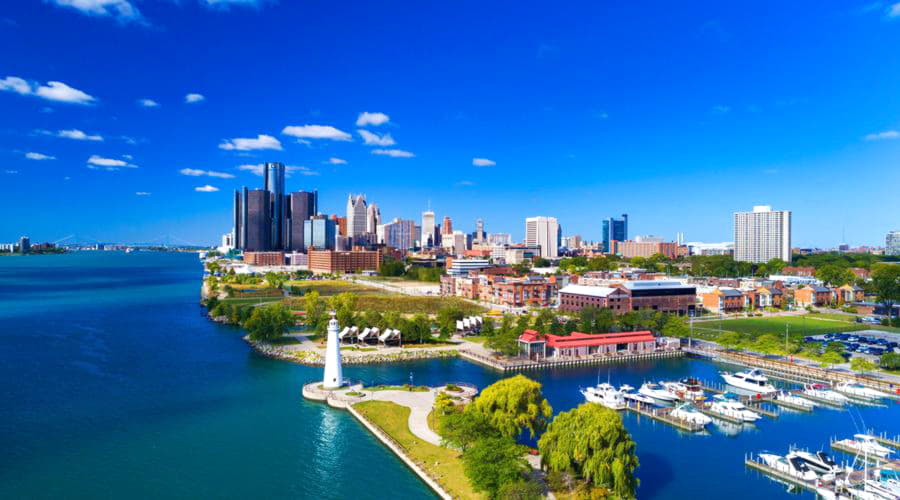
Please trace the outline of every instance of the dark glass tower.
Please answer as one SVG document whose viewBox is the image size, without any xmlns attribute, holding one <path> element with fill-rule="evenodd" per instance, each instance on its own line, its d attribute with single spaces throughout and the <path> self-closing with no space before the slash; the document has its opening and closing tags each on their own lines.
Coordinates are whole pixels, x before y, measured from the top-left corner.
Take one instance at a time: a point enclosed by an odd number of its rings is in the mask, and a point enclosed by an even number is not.
<svg viewBox="0 0 900 500">
<path fill-rule="evenodd" d="M 611 248 L 611 241 L 626 241 L 628 238 L 628 215 L 623 213 L 621 219 L 610 218 L 602 221 L 602 231 L 603 251 L 609 253 Z"/>
<path fill-rule="evenodd" d="M 317 202 L 317 191 L 307 192 L 302 191 L 289 194 L 287 203 L 288 213 L 288 229 L 285 249 L 296 252 L 304 252 L 309 244 L 305 237 L 304 225 L 307 220 L 316 215 L 318 211 Z"/>
<path fill-rule="evenodd" d="M 282 163 L 274 162 L 269 162 L 264 165 L 264 190 L 270 193 L 269 197 L 271 226 L 270 235 L 270 249 L 282 249 L 286 247 L 286 242 L 285 233 L 287 232 L 286 223 L 285 182 L 285 167 Z"/>
<path fill-rule="evenodd" d="M 271 203 L 269 191 L 257 189 L 247 192 L 247 211 L 246 232 L 247 238 L 245 243 L 244 250 L 252 252 L 266 251 L 271 249 L 271 243 L 272 239 L 271 232 L 273 226 L 270 214 Z"/>
<path fill-rule="evenodd" d="M 233 235 L 234 239 L 233 244 L 235 248 L 240 249 L 243 247 L 242 238 L 243 235 L 242 230 L 242 216 L 243 212 L 242 207 L 243 204 L 242 199 L 242 195 L 240 190 L 235 190 L 234 193 L 233 227 Z"/>
</svg>

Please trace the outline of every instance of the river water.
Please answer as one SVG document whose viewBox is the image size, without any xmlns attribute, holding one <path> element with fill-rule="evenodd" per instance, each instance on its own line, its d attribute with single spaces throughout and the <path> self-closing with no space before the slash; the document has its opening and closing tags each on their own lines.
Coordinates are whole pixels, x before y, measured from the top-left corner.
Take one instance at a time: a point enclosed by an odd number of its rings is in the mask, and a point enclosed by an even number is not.
<svg viewBox="0 0 900 500">
<path fill-rule="evenodd" d="M 322 370 L 263 358 L 248 348 L 239 329 L 208 322 L 198 304 L 201 266 L 195 254 L 84 252 L 61 255 L 0 258 L 0 451 L 0 498 L 245 498 L 251 496 L 281 498 L 429 498 L 433 494 L 385 448 L 345 412 L 301 400 L 301 384 L 319 377 Z M 864 426 L 900 434 L 900 405 L 892 403 L 885 408 L 854 407 L 850 410 L 817 410 L 812 414 L 783 412 L 779 419 L 763 419 L 754 427 L 739 430 L 713 427 L 704 435 L 686 435 L 666 425 L 628 414 L 623 417 L 638 446 L 640 498 L 728 497 L 732 500 L 787 497 L 785 487 L 743 467 L 744 453 L 766 450 L 782 453 L 792 444 L 817 449 L 827 446 L 829 436 L 847 436 Z M 400 365 L 344 367 L 346 377 L 367 382 L 433 384 L 466 382 L 485 387 L 501 375 L 458 359 L 408 362 Z M 680 359 L 600 368 L 599 376 L 617 385 L 692 375 L 715 381 L 720 366 L 702 361 Z M 569 409 L 583 402 L 577 388 L 597 383 L 596 367 L 532 372 L 556 412 Z"/>
</svg>

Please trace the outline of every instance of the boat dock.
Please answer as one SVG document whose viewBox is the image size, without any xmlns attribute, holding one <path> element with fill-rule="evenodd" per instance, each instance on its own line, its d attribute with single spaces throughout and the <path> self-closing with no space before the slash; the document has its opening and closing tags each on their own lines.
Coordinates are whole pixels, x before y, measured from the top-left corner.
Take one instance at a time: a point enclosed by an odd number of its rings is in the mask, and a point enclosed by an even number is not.
<svg viewBox="0 0 900 500">
<path fill-rule="evenodd" d="M 756 470 L 786 483 L 804 488 L 817 494 L 820 488 L 812 481 L 807 481 L 776 469 L 768 465 L 757 459 L 752 454 L 745 457 L 745 465 L 750 468 Z"/>
<path fill-rule="evenodd" d="M 895 436 L 892 438 L 888 438 L 886 434 L 884 433 L 877 435 L 873 435 L 873 438 L 878 442 L 883 445 L 897 449 L 900 449 L 900 436 Z"/>
<path fill-rule="evenodd" d="M 774 412 L 761 407 L 761 403 L 766 402 L 773 402 L 770 398 L 764 397 L 760 399 L 754 398 L 750 396 L 738 395 L 741 402 L 751 410 L 761 415 L 771 418 L 778 418 L 777 412 Z M 730 391 L 724 384 L 717 384 L 701 380 L 699 380 L 702 390 L 717 394 L 723 394 Z M 733 421 L 721 415 L 710 411 L 709 416 L 720 418 L 727 421 Z M 735 420 L 734 423 L 741 423 L 741 420 Z"/>
<path fill-rule="evenodd" d="M 816 403 L 835 408 L 843 408 L 845 405 L 841 403 L 810 395 L 801 391 L 796 393 L 799 396 L 805 399 L 812 401 Z"/>
<path fill-rule="evenodd" d="M 661 408 L 646 404 L 634 401 L 628 401 L 625 409 L 647 417 L 673 426 L 681 430 L 689 432 L 698 432 L 704 429 L 704 426 L 699 424 L 690 422 L 683 419 L 678 418 L 671 415 L 672 408 L 665 407 Z"/>
<path fill-rule="evenodd" d="M 742 419 L 712 411 L 706 407 L 701 405 L 697 405 L 697 410 L 706 415 L 712 418 L 726 421 L 731 423 L 738 424 L 743 424 L 744 422 Z"/>
<path fill-rule="evenodd" d="M 872 455 L 868 455 L 867 457 L 860 451 L 852 447 L 846 445 L 837 440 L 831 439 L 830 442 L 830 447 L 834 449 L 856 457 L 860 460 L 867 458 L 870 464 L 879 465 L 889 464 L 897 461 L 879 457 Z"/>
<path fill-rule="evenodd" d="M 771 418 L 778 418 L 778 413 L 764 408 L 760 405 L 767 402 L 773 402 L 769 399 L 757 399 L 751 398 L 746 401 L 744 401 L 745 405 L 752 411 L 764 416 Z"/>
<path fill-rule="evenodd" d="M 606 364 L 626 362 L 635 362 L 669 358 L 683 357 L 686 353 L 681 350 L 661 350 L 643 353 L 583 356 L 575 358 L 556 358 L 536 360 L 516 358 L 502 358 L 485 356 L 468 349 L 462 349 L 458 351 L 459 356 L 467 360 L 502 372 L 522 370 L 531 370 L 591 366 Z"/>
<path fill-rule="evenodd" d="M 800 411 L 810 412 L 814 409 L 812 406 L 802 405 L 786 401 L 779 400 L 775 398 L 772 398 L 767 400 L 770 403 L 790 409 Z"/>
</svg>

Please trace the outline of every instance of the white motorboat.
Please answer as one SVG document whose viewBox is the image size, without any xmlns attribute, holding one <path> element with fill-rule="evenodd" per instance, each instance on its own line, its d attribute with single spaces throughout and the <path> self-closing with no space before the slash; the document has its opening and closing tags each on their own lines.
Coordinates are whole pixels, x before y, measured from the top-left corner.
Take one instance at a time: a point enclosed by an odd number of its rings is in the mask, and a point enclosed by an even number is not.
<svg viewBox="0 0 900 500">
<path fill-rule="evenodd" d="M 727 384 L 745 390 L 761 394 L 768 394 L 777 392 L 777 389 L 769 383 L 768 378 L 758 369 L 752 369 L 747 371 L 734 373 L 722 372 L 720 374 Z"/>
<path fill-rule="evenodd" d="M 761 415 L 751 410 L 738 400 L 730 398 L 725 395 L 715 395 L 713 401 L 709 407 L 709 411 L 728 417 L 746 422 L 753 422 L 761 418 Z"/>
<path fill-rule="evenodd" d="M 867 455 L 873 455 L 880 458 L 885 458 L 892 454 L 892 450 L 878 443 L 873 436 L 865 434 L 855 434 L 852 439 L 846 439 L 838 441 L 836 443 L 852 449 Z"/>
<path fill-rule="evenodd" d="M 777 401 L 781 401 L 803 407 L 812 409 L 817 405 L 812 401 L 793 394 L 789 392 L 784 391 L 780 391 L 776 394 L 775 398 Z"/>
<path fill-rule="evenodd" d="M 813 481 L 817 479 L 816 473 L 809 468 L 802 459 L 792 452 L 785 456 L 763 453 L 758 456 L 765 464 L 778 471 L 799 479 L 806 481 Z"/>
<path fill-rule="evenodd" d="M 882 392 L 867 387 L 859 383 L 849 382 L 844 381 L 835 385 L 834 389 L 839 392 L 849 396 L 871 400 L 880 400 L 888 397 L 888 395 Z"/>
<path fill-rule="evenodd" d="M 684 403 L 677 406 L 670 414 L 672 416 L 684 420 L 688 422 L 705 426 L 712 422 L 711 418 L 698 411 L 691 403 Z"/>
<path fill-rule="evenodd" d="M 827 385 L 821 384 L 805 384 L 802 392 L 807 395 L 827 401 L 834 404 L 842 405 L 846 404 L 849 400 L 846 396 L 830 389 Z"/>
<path fill-rule="evenodd" d="M 680 400 L 689 401 L 701 401 L 705 399 L 705 394 L 702 388 L 702 384 L 696 379 L 692 378 L 686 378 L 676 382 L 660 382 L 660 385 L 673 394 Z"/>
<path fill-rule="evenodd" d="M 843 468 L 836 463 L 825 451 L 819 451 L 814 453 L 804 450 L 792 450 L 792 453 L 801 459 L 810 469 L 819 474 L 825 475 L 828 474 L 838 474 L 843 472 Z"/>
<path fill-rule="evenodd" d="M 648 382 L 645 382 L 641 387 L 638 392 L 643 395 L 660 401 L 671 402 L 677 401 L 677 396 L 671 393 L 665 388 L 662 385 Z"/>
<path fill-rule="evenodd" d="M 633 401 L 645 404 L 653 405 L 656 404 L 656 400 L 651 397 L 635 392 L 634 391 L 634 387 L 626 384 L 619 387 L 619 392 L 622 394 L 626 401 Z"/>
<path fill-rule="evenodd" d="M 587 401 L 599 404 L 615 410 L 619 410 L 624 409 L 626 405 L 623 394 L 617 390 L 611 385 L 607 383 L 602 383 L 594 387 L 589 387 L 581 391 Z"/>
</svg>

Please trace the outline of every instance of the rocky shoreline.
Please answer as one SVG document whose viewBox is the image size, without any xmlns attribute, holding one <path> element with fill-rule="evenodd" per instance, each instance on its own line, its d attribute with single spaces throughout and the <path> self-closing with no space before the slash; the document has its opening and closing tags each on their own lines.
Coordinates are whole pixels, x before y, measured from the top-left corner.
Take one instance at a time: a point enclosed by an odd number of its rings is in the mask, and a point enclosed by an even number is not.
<svg viewBox="0 0 900 500">
<path fill-rule="evenodd" d="M 356 365 L 390 363 L 431 359 L 458 357 L 459 353 L 457 349 L 427 349 L 417 348 L 397 353 L 381 353 L 377 352 L 365 353 L 356 353 L 342 356 L 342 365 Z M 259 353 L 272 358 L 310 366 L 324 366 L 324 356 L 318 352 L 306 350 L 292 350 L 262 342 L 254 341 L 245 336 L 244 340 Z"/>
</svg>

